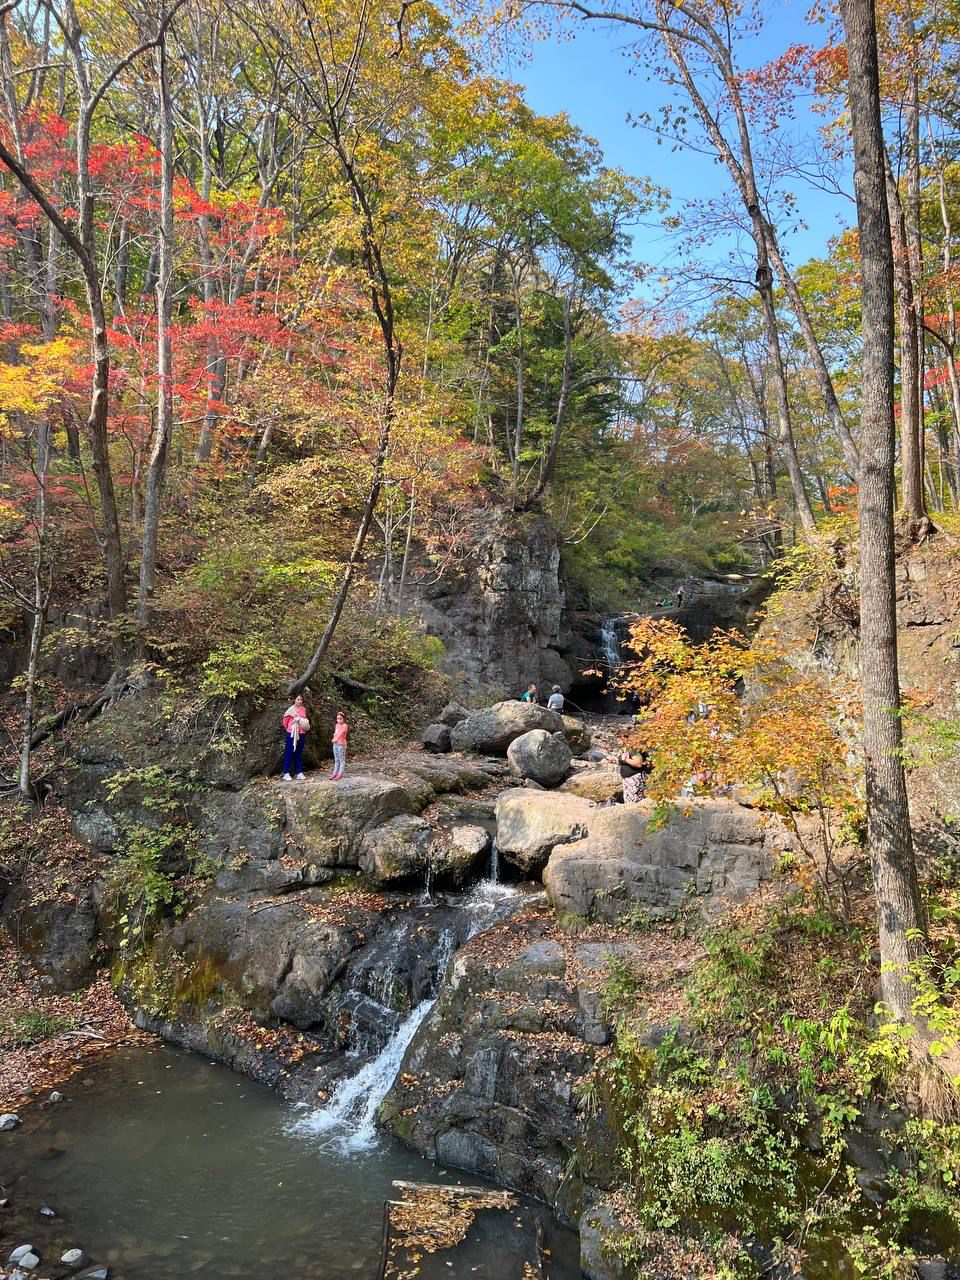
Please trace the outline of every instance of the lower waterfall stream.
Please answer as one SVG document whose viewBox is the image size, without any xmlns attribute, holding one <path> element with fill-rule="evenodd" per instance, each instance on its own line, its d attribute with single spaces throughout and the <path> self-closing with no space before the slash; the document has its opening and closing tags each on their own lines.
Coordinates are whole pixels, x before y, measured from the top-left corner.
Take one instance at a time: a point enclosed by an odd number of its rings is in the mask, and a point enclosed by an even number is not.
<svg viewBox="0 0 960 1280">
<path fill-rule="evenodd" d="M 180 1280 L 184 1277 L 288 1277 L 292 1280 L 374 1280 L 380 1256 L 384 1201 L 391 1197 L 393 1181 L 477 1184 L 477 1177 L 434 1165 L 376 1126 L 378 1107 L 398 1072 L 406 1048 L 437 999 L 436 988 L 403 1017 L 378 1053 L 351 1053 L 357 1069 L 342 1073 L 327 1105 L 313 1112 L 292 1111 L 271 1090 L 200 1056 L 162 1045 L 125 1047 L 63 1086 L 65 1101 L 53 1107 L 26 1109 L 15 1139 L 5 1144 L 2 1184 L 11 1206 L 0 1214 L 4 1259 L 12 1247 L 30 1242 L 41 1255 L 43 1276 L 67 1273 L 55 1261 L 65 1249 L 80 1247 L 92 1260 L 109 1265 L 109 1280 Z M 577 1236 L 557 1223 L 545 1206 L 517 1197 L 522 1210 L 508 1215 L 511 1239 L 492 1230 L 472 1232 L 451 1263 L 438 1254 L 436 1274 L 508 1280 L 521 1276 L 520 1234 L 547 1233 L 553 1280 L 572 1280 L 580 1275 Z M 466 916 L 458 931 L 444 930 L 437 939 L 434 970 L 440 983 L 457 944 L 511 911 L 527 896 L 523 888 L 487 880 L 440 909 Z M 38 1217 L 41 1206 L 54 1208 L 54 1218 Z"/>
</svg>

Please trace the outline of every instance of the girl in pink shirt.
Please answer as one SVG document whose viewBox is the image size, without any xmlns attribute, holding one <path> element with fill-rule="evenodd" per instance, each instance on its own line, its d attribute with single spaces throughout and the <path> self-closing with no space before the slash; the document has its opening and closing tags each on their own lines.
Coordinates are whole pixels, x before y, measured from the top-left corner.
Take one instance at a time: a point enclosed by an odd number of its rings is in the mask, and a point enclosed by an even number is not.
<svg viewBox="0 0 960 1280">
<path fill-rule="evenodd" d="M 335 781 L 342 779 L 345 769 L 347 740 L 349 728 L 343 712 L 338 712 L 332 740 L 334 760 L 334 767 L 330 777 Z"/>
</svg>

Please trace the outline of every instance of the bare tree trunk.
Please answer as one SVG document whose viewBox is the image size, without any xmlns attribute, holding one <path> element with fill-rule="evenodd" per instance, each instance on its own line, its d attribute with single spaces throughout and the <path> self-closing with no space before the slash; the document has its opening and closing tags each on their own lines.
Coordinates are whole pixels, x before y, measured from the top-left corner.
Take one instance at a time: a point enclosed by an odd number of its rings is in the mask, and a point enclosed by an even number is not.
<svg viewBox="0 0 960 1280">
<path fill-rule="evenodd" d="M 156 426 L 146 475 L 138 604 L 138 619 L 144 624 L 155 583 L 161 500 L 170 441 L 173 427 L 173 376 L 171 327 L 174 238 L 174 209 L 173 205 L 174 159 L 173 110 L 169 83 L 166 38 L 161 38 L 155 50 L 160 126 L 160 204 L 158 234 L 158 276 L 156 289 L 158 398 Z"/>
<path fill-rule="evenodd" d="M 390 272 L 385 262 L 376 218 L 364 174 L 357 166 L 355 154 L 343 135 L 345 89 L 343 93 L 334 93 L 332 82 L 324 72 L 324 123 L 329 132 L 328 139 L 350 191 L 360 221 L 362 258 L 366 270 L 371 309 L 379 329 L 383 351 L 385 377 L 381 417 L 376 450 L 372 462 L 368 490 L 349 559 L 343 571 L 324 632 L 304 671 L 289 687 L 288 692 L 294 695 L 304 689 L 319 667 L 333 638 L 362 558 L 365 543 L 381 492 L 396 412 L 396 397 L 404 348 L 397 334 Z M 352 56 L 346 71 L 345 86 L 355 86 L 363 54 L 363 37 L 368 19 L 365 15 L 360 22 Z"/>
<path fill-rule="evenodd" d="M 47 477 L 50 447 L 49 425 L 45 420 L 40 427 L 37 462 L 35 470 L 37 485 L 34 567 L 30 643 L 24 681 L 24 696 L 18 776 L 18 789 L 25 799 L 33 799 L 30 767 L 35 711 L 36 686 L 39 669 L 40 651 L 48 617 L 53 569 L 47 554 Z"/>
<path fill-rule="evenodd" d="M 895 1017 L 914 1022 L 909 967 L 921 953 L 925 929 L 912 843 L 907 790 L 903 765 L 897 649 L 894 538 L 894 453 L 893 370 L 894 348 L 893 261 L 885 179 L 874 0 L 840 0 L 846 38 L 860 246 L 863 326 L 861 440 L 859 495 L 861 543 L 860 602 L 860 639 L 863 698 L 868 837 L 877 900 L 883 998 Z"/>
<path fill-rule="evenodd" d="M 915 537 L 928 533 L 930 527 L 924 504 L 920 442 L 920 413 L 919 337 L 908 248 L 906 224 L 902 203 L 888 155 L 884 148 L 886 194 L 891 227 L 894 280 L 900 336 L 900 450 L 902 497 L 903 509 Z"/>
<path fill-rule="evenodd" d="M 516 417 L 512 451 L 512 475 L 515 487 L 519 480 L 520 458 L 523 436 L 525 404 L 524 356 L 521 304 L 517 269 L 511 264 L 513 285 L 514 307 L 517 338 L 516 373 Z"/>
<path fill-rule="evenodd" d="M 564 348 L 561 384 L 550 444 L 542 468 L 538 483 L 531 494 L 528 503 L 536 502 L 540 498 L 553 477 L 556 467 L 560 442 L 565 421 L 570 392 L 572 368 L 572 325 L 571 314 L 575 283 L 571 282 L 563 301 L 563 320 Z"/>
<path fill-rule="evenodd" d="M 793 434 L 786 373 L 782 353 L 774 301 L 772 277 L 767 256 L 765 236 L 755 229 L 755 239 L 757 254 L 756 286 L 760 297 L 776 403 L 780 448 L 793 493 L 799 520 L 805 530 L 812 531 L 816 529 L 816 521 L 810 504 Z"/>
<path fill-rule="evenodd" d="M 404 551 L 401 568 L 396 604 L 396 614 L 402 615 L 405 588 L 411 552 L 416 504 L 416 495 L 417 487 L 415 478 L 412 484 L 405 539 Z"/>
</svg>

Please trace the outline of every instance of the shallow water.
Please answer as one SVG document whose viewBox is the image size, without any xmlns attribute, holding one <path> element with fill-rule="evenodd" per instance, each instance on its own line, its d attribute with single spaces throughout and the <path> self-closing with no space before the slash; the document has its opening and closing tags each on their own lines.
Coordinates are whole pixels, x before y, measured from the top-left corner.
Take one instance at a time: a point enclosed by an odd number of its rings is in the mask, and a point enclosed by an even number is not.
<svg viewBox="0 0 960 1280">
<path fill-rule="evenodd" d="M 376 1275 L 382 1238 L 383 1210 L 393 1179 L 457 1183 L 463 1176 L 428 1163 L 380 1132 L 371 1148 L 347 1153 L 329 1140 L 290 1123 L 294 1114 L 269 1090 L 199 1057 L 161 1046 L 123 1050 L 88 1074 L 64 1085 L 65 1101 L 43 1112 L 24 1110 L 22 1127 L 4 1140 L 0 1179 L 15 1208 L 0 1219 L 5 1258 L 14 1245 L 33 1242 L 41 1251 L 40 1275 L 62 1274 L 65 1269 L 49 1266 L 67 1248 L 78 1246 L 97 1262 L 110 1262 L 112 1280 L 178 1280 L 191 1276 L 294 1277 L 298 1280 L 335 1280 Z M 49 1225 L 36 1215 L 44 1203 L 60 1215 Z M 572 1251 L 573 1233 L 559 1232 L 561 1244 Z"/>
</svg>

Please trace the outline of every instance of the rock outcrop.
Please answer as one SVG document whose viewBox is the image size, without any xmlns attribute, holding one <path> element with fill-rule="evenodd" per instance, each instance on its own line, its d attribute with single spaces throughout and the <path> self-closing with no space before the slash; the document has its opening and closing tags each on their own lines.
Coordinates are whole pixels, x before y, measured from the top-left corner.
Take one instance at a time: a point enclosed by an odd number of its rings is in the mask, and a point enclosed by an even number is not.
<svg viewBox="0 0 960 1280">
<path fill-rule="evenodd" d="M 587 832 L 595 807 L 588 801 L 576 796 L 519 788 L 501 794 L 496 806 L 497 843 L 502 857 L 527 876 L 539 874 L 557 845 L 581 839 Z"/>
<path fill-rule="evenodd" d="M 572 759 L 572 753 L 563 733 L 550 733 L 541 728 L 522 735 L 512 741 L 507 750 L 507 757 L 512 775 L 521 779 L 530 779 L 545 787 L 555 786 L 567 775 Z"/>
<path fill-rule="evenodd" d="M 419 831 L 429 832 L 429 825 L 410 822 L 439 797 L 490 786 L 491 773 L 473 763 L 436 755 L 400 754 L 386 767 L 349 773 L 336 784 L 321 777 L 294 784 L 271 783 L 265 786 L 281 803 L 290 846 L 310 864 L 330 868 L 362 868 L 384 883 L 426 868 L 429 839 L 415 835 Z M 379 851 L 383 870 L 394 854 L 409 870 L 385 876 L 377 874 Z"/>
<path fill-rule="evenodd" d="M 556 530 L 546 517 L 530 514 L 503 513 L 495 517 L 472 553 L 469 573 L 449 573 L 428 584 L 414 585 L 410 597 L 426 631 L 441 638 L 445 652 L 441 667 L 469 691 L 500 694 L 523 689 L 532 680 L 545 687 L 557 683 L 568 689 L 573 673 L 559 650 L 563 647 L 565 595 L 560 576 L 560 548 Z"/>
<path fill-rule="evenodd" d="M 675 815 L 664 825 L 650 823 L 655 808 L 651 802 L 595 808 L 589 819 L 589 833 L 584 839 L 563 844 L 552 851 L 543 879 L 556 910 L 609 921 L 640 907 L 652 916 L 668 915 L 698 897 L 706 915 L 716 914 L 726 904 L 742 900 L 771 875 L 778 853 L 793 847 L 790 835 L 776 818 L 728 800 L 691 800 L 682 802 Z"/>
<path fill-rule="evenodd" d="M 540 1197 L 576 1221 L 592 1184 L 604 1184 L 612 1177 L 613 1143 L 601 1120 L 584 1114 L 577 1104 L 576 1083 L 591 1069 L 598 1048 L 611 1040 L 612 1028 L 601 997 L 613 955 L 626 964 L 633 956 L 632 944 L 617 942 L 581 942 L 561 935 L 547 910 L 531 908 L 475 938 L 457 953 L 436 1005 L 416 1035 L 381 1112 L 384 1123 L 406 1142 L 433 1159 L 477 1173 Z M 564 1178 L 574 1156 L 578 1158 L 577 1173 Z"/>
<path fill-rule="evenodd" d="M 472 923 L 467 913 L 441 903 L 428 906 L 398 894 L 379 894 L 335 883 L 289 896 L 251 896 L 202 902 L 179 924 L 155 939 L 148 962 L 131 971 L 123 987 L 137 1010 L 137 1023 L 176 1043 L 224 1061 L 237 1070 L 275 1086 L 290 1100 L 313 1100 L 349 1067 L 342 1055 L 347 1048 L 368 1055 L 378 1052 L 393 1034 L 405 1014 L 436 990 L 452 948 L 466 940 Z"/>
</svg>

